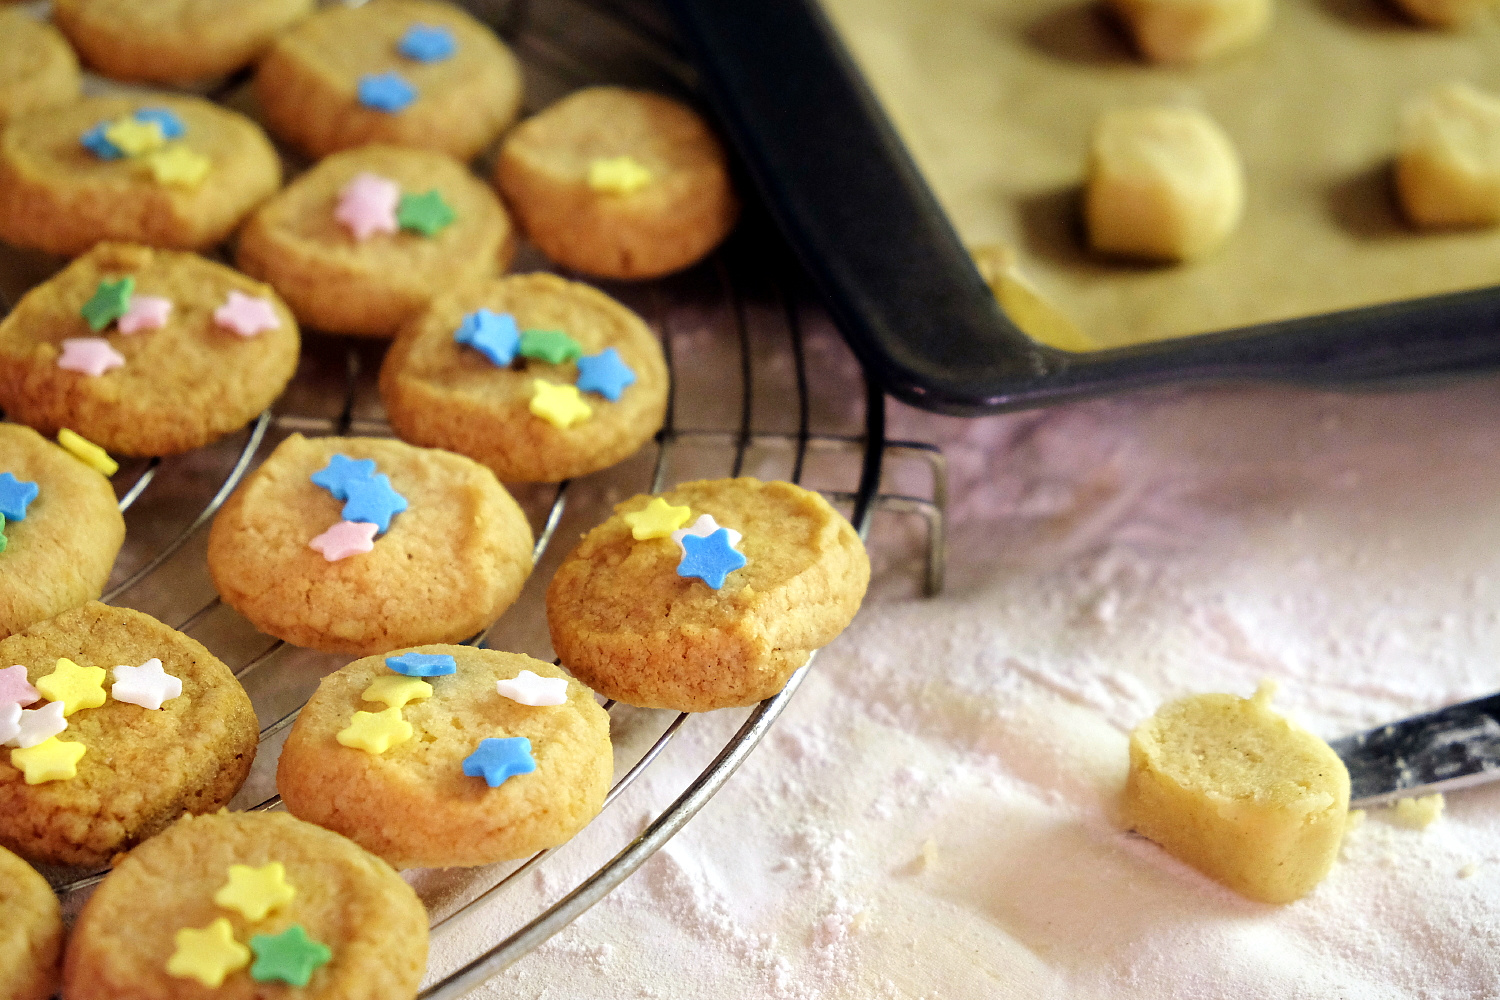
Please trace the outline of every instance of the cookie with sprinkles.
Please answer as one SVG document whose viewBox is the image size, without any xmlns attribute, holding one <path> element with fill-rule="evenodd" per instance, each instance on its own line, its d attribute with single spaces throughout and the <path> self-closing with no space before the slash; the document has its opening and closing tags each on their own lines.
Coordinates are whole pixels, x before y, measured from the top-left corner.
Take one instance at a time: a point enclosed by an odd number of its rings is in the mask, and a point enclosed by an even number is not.
<svg viewBox="0 0 1500 1000">
<path fill-rule="evenodd" d="M 23 111 L 63 104 L 77 99 L 80 93 L 81 77 L 77 59 L 68 43 L 55 28 L 21 9 L 7 8 L 0 11 L 0 127 Z"/>
<path fill-rule="evenodd" d="M 0 847 L 0 995 L 10 1000 L 46 1000 L 55 993 L 64 934 L 58 899 L 44 878 L 15 854 Z"/>
</svg>

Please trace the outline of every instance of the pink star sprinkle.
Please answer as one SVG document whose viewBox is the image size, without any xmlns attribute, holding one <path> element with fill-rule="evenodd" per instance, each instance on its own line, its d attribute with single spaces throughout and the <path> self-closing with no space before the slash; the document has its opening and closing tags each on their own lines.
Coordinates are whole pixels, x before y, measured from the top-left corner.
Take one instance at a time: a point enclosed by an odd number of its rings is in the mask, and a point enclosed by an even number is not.
<svg viewBox="0 0 1500 1000">
<path fill-rule="evenodd" d="M 273 305 L 269 299 L 249 296 L 231 289 L 226 303 L 215 310 L 213 316 L 216 324 L 229 329 L 243 337 L 253 336 L 265 330 L 279 329 L 280 323 Z"/>
<path fill-rule="evenodd" d="M 362 241 L 377 232 L 398 233 L 397 211 L 402 191 L 397 183 L 369 172 L 362 172 L 349 181 L 340 191 L 335 218 L 349 229 L 357 240 Z"/>
<path fill-rule="evenodd" d="M 133 295 L 126 313 L 117 320 L 118 331 L 124 334 L 130 334 L 145 330 L 159 329 L 166 324 L 173 305 L 171 300 L 163 297 L 153 296 Z"/>
<path fill-rule="evenodd" d="M 40 694 L 28 681 L 27 668 L 23 665 L 16 665 L 11 667 L 0 669 L 0 705 L 15 704 L 25 707 L 40 699 Z"/>
<path fill-rule="evenodd" d="M 109 345 L 108 341 L 102 338 L 69 338 L 62 342 L 63 351 L 57 360 L 58 367 L 97 377 L 114 368 L 124 366 L 125 357 Z"/>
<path fill-rule="evenodd" d="M 309 547 L 322 553 L 328 562 L 338 561 L 356 554 L 367 553 L 373 549 L 373 539 L 378 530 L 378 525 L 367 522 L 342 521 L 309 541 Z"/>
</svg>

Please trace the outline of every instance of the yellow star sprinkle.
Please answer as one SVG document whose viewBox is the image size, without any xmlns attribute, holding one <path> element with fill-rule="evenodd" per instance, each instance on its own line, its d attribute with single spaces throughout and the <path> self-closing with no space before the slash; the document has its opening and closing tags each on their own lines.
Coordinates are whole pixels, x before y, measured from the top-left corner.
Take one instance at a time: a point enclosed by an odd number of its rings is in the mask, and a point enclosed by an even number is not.
<svg viewBox="0 0 1500 1000">
<path fill-rule="evenodd" d="M 668 537 L 674 531 L 682 527 L 691 518 L 691 508 L 687 506 L 677 507 L 671 505 L 661 497 L 655 497 L 644 509 L 623 515 L 624 522 L 632 529 L 632 535 L 635 540 L 644 540 Z"/>
<path fill-rule="evenodd" d="M 175 938 L 176 950 L 167 962 L 167 972 L 174 977 L 195 979 L 206 987 L 215 989 L 221 986 L 226 976 L 247 966 L 251 958 L 250 949 L 235 939 L 232 925 L 227 918 L 219 917 L 203 929 L 185 928 L 177 931 Z"/>
<path fill-rule="evenodd" d="M 146 157 L 144 161 L 157 184 L 194 188 L 201 184 L 211 170 L 211 159 L 182 145 L 174 145 L 153 153 Z"/>
<path fill-rule="evenodd" d="M 23 771 L 26 784 L 36 785 L 59 780 L 73 780 L 77 775 L 77 765 L 88 749 L 81 743 L 60 741 L 54 736 L 32 747 L 11 750 L 11 766 Z"/>
<path fill-rule="evenodd" d="M 383 703 L 393 709 L 398 709 L 412 701 L 423 700 L 432 696 L 433 690 L 430 684 L 420 678 L 400 675 L 381 676 L 369 685 L 362 695 L 363 700 Z"/>
<path fill-rule="evenodd" d="M 336 738 L 340 744 L 378 755 L 407 741 L 413 734 L 413 727 L 402 718 L 400 708 L 389 708 L 383 711 L 375 713 L 355 711 L 348 727 L 336 734 Z"/>
<path fill-rule="evenodd" d="M 58 431 L 57 438 L 59 445 L 90 467 L 106 476 L 112 476 L 119 468 L 118 463 L 111 458 L 104 449 L 96 445 L 69 429 L 65 428 Z"/>
<path fill-rule="evenodd" d="M 563 430 L 592 416 L 592 409 L 582 398 L 576 386 L 550 383 L 541 379 L 534 379 L 530 412 Z"/>
<path fill-rule="evenodd" d="M 118 120 L 107 127 L 104 134 L 106 139 L 127 156 L 134 157 L 160 149 L 165 143 L 165 137 L 159 123 L 155 121 L 139 121 L 132 117 L 126 117 Z"/>
<path fill-rule="evenodd" d="M 236 864 L 228 867 L 228 880 L 213 897 L 216 905 L 239 912 L 247 921 L 256 922 L 263 920 L 268 914 L 292 901 L 296 894 L 295 889 L 285 881 L 285 867 L 279 862 L 271 862 L 259 868 Z"/>
<path fill-rule="evenodd" d="M 101 707 L 107 698 L 103 686 L 107 671 L 98 667 L 82 667 L 65 657 L 58 659 L 53 672 L 35 682 L 34 686 L 46 700 L 64 703 L 64 716 L 69 717 L 79 710 Z"/>
<path fill-rule="evenodd" d="M 651 171 L 633 157 L 626 155 L 616 157 L 595 159 L 589 163 L 587 183 L 592 190 L 603 193 L 619 195 L 629 195 L 649 185 L 653 179 Z"/>
</svg>

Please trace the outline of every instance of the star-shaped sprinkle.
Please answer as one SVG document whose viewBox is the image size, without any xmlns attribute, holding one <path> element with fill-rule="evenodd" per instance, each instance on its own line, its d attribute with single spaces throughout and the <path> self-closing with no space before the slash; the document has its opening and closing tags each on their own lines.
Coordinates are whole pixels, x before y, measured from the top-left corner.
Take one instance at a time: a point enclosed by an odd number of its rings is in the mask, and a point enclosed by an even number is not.
<svg viewBox="0 0 1500 1000">
<path fill-rule="evenodd" d="M 655 497 L 644 509 L 623 515 L 624 522 L 631 529 L 634 540 L 646 540 L 667 537 L 687 522 L 691 515 L 691 510 L 689 506 L 674 507 L 661 497 Z"/>
<path fill-rule="evenodd" d="M 23 748 L 34 747 L 63 732 L 68 728 L 64 713 L 64 704 L 60 702 L 52 702 L 34 710 L 23 710 L 18 721 L 18 732 L 4 742 L 9 746 Z"/>
<path fill-rule="evenodd" d="M 683 544 L 683 539 L 688 536 L 696 536 L 700 538 L 706 538 L 722 528 L 711 515 L 705 514 L 699 517 L 690 527 L 682 528 L 671 533 L 672 540 L 677 543 L 681 552 L 685 554 L 686 550 Z M 737 550 L 742 538 L 741 533 L 731 528 L 724 528 L 728 535 L 729 547 Z"/>
<path fill-rule="evenodd" d="M 633 157 L 625 155 L 616 157 L 595 159 L 589 163 L 587 181 L 589 188 L 602 194 L 629 195 L 649 185 L 653 179 L 651 171 Z"/>
<path fill-rule="evenodd" d="M 251 947 L 256 957 L 250 971 L 251 978 L 258 982 L 279 980 L 297 988 L 305 987 L 316 970 L 330 961 L 332 956 L 331 948 L 309 938 L 302 926 L 293 925 L 278 935 L 257 935 L 251 938 Z"/>
<path fill-rule="evenodd" d="M 400 709 L 410 702 L 424 700 L 431 697 L 433 693 L 432 686 L 419 678 L 399 675 L 387 675 L 376 678 L 365 690 L 362 695 L 362 700 L 382 703 L 393 709 Z"/>
<path fill-rule="evenodd" d="M 136 282 L 133 276 L 126 276 L 114 281 L 101 280 L 92 296 L 83 306 L 81 312 L 92 332 L 97 333 L 127 313 Z"/>
<path fill-rule="evenodd" d="M 0 702 L 0 745 L 8 744 L 20 735 L 20 723 L 23 711 L 20 704 L 12 702 Z"/>
<path fill-rule="evenodd" d="M 140 121 L 132 116 L 114 121 L 105 128 L 104 135 L 110 144 L 121 151 L 128 157 L 140 156 L 162 147 L 166 141 L 160 124 L 154 121 Z"/>
<path fill-rule="evenodd" d="M 521 343 L 521 334 L 515 317 L 509 313 L 495 313 L 485 307 L 465 315 L 454 335 L 455 342 L 468 345 L 481 353 L 495 366 L 506 367 L 514 361 Z"/>
<path fill-rule="evenodd" d="M 451 57 L 456 50 L 456 43 L 451 32 L 447 29 L 439 26 L 432 26 L 418 23 L 413 25 L 406 31 L 398 42 L 397 49 L 401 56 L 420 62 L 433 62 L 445 60 Z"/>
<path fill-rule="evenodd" d="M 78 711 L 102 706 L 106 699 L 103 683 L 107 672 L 101 667 L 83 667 L 66 657 L 61 657 L 57 661 L 53 672 L 39 679 L 35 685 L 42 696 L 52 702 L 64 703 L 64 717 L 70 717 Z"/>
<path fill-rule="evenodd" d="M 386 658 L 386 666 L 397 673 L 408 676 L 421 678 L 450 675 L 456 673 L 456 661 L 453 656 L 446 654 L 423 654 L 413 652 Z"/>
<path fill-rule="evenodd" d="M 336 499 L 345 500 L 349 499 L 349 483 L 368 481 L 374 477 L 377 463 L 372 459 L 352 459 L 341 454 L 335 454 L 330 457 L 328 465 L 321 470 L 311 475 L 310 479 L 314 484 L 324 488 Z"/>
<path fill-rule="evenodd" d="M 519 351 L 523 357 L 545 361 L 552 364 L 560 364 L 579 358 L 583 350 L 576 340 L 559 330 L 525 330 L 521 336 Z"/>
<path fill-rule="evenodd" d="M 296 890 L 286 882 L 285 866 L 279 862 L 271 862 L 258 868 L 240 864 L 230 865 L 227 871 L 228 881 L 215 893 L 213 900 L 216 905 L 239 913 L 249 922 L 259 922 L 272 912 L 283 907 L 295 898 Z"/>
<path fill-rule="evenodd" d="M 148 710 L 160 710 L 164 703 L 180 696 L 183 688 L 182 680 L 165 672 L 161 659 L 152 657 L 139 666 L 120 665 L 114 668 L 115 683 L 111 686 L 110 695 L 117 701 L 133 704 Z"/>
<path fill-rule="evenodd" d="M 124 366 L 126 359 L 103 338 L 69 338 L 62 341 L 62 351 L 57 360 L 57 367 L 94 377 L 98 377 L 115 368 Z"/>
<path fill-rule="evenodd" d="M 567 703 L 567 680 L 563 678 L 544 678 L 532 671 L 523 669 L 514 679 L 497 681 L 496 687 L 499 694 L 520 704 L 536 707 L 558 706 Z"/>
<path fill-rule="evenodd" d="M 417 89 L 398 73 L 389 71 L 376 74 L 366 74 L 359 79 L 357 87 L 358 100 L 364 107 L 388 113 L 398 113 L 410 105 L 417 98 Z"/>
<path fill-rule="evenodd" d="M 574 424 L 587 420 L 592 414 L 592 408 L 583 400 L 576 386 L 550 383 L 541 379 L 533 379 L 533 395 L 529 404 L 530 413 L 561 429 L 566 429 Z"/>
<path fill-rule="evenodd" d="M 403 719 L 400 708 L 388 708 L 379 712 L 355 711 L 348 726 L 336 734 L 337 741 L 344 746 L 359 749 L 375 755 L 379 755 L 409 740 L 413 734 L 412 725 Z"/>
<path fill-rule="evenodd" d="M 174 186 L 192 189 L 197 187 L 206 179 L 212 168 L 212 159 L 179 143 L 166 148 L 150 153 L 143 161 L 157 184 L 165 186 Z"/>
<path fill-rule="evenodd" d="M 507 738 L 488 738 L 481 740 L 477 750 L 463 761 L 462 768 L 465 775 L 473 777 L 482 777 L 491 788 L 498 787 L 511 777 L 536 771 L 536 765 L 531 753 L 530 739 L 522 737 Z"/>
<path fill-rule="evenodd" d="M 62 780 L 71 780 L 77 777 L 77 765 L 88 750 L 83 744 L 75 742 L 64 742 L 52 737 L 30 747 L 14 749 L 11 753 L 11 765 L 22 771 L 26 785 L 37 785 Z"/>
<path fill-rule="evenodd" d="M 236 290 L 231 290 L 225 303 L 216 309 L 213 314 L 215 323 L 244 337 L 254 336 L 263 331 L 279 329 L 280 322 L 273 305 L 268 298 L 248 296 Z"/>
<path fill-rule="evenodd" d="M 625 389 L 637 380 L 636 374 L 623 360 L 616 348 L 610 347 L 595 355 L 580 357 L 577 362 L 579 374 L 576 384 L 581 392 L 596 392 L 611 401 L 618 401 Z"/>
<path fill-rule="evenodd" d="M 402 229 L 415 230 L 431 238 L 455 221 L 456 213 L 444 200 L 439 190 L 433 189 L 421 194 L 402 194 L 397 210 L 397 220 Z"/>
<path fill-rule="evenodd" d="M 100 122 L 84 132 L 80 139 L 80 144 L 97 158 L 104 160 L 116 160 L 123 159 L 125 155 L 123 151 L 110 142 L 106 136 L 106 131 L 112 123 L 108 122 Z"/>
<path fill-rule="evenodd" d="M 85 464 L 106 476 L 111 476 L 118 471 L 119 465 L 109 456 L 105 450 L 68 428 L 63 428 L 58 431 L 57 440 L 59 445 Z"/>
<path fill-rule="evenodd" d="M 8 547 L 8 537 L 4 532 L 4 520 L 3 515 L 0 515 L 0 553 L 4 553 Z"/>
<path fill-rule="evenodd" d="M 30 705 L 40 699 L 41 695 L 28 681 L 28 670 L 23 664 L 0 669 L 0 705 L 13 704 L 23 707 Z M 0 744 L 8 742 L 7 738 L 0 740 Z"/>
<path fill-rule="evenodd" d="M 360 172 L 341 188 L 334 214 L 336 220 L 348 228 L 356 240 L 364 241 L 377 232 L 392 233 L 398 232 L 397 209 L 401 197 L 400 184 L 370 172 Z"/>
<path fill-rule="evenodd" d="M 220 988 L 228 975 L 246 967 L 251 961 L 251 950 L 235 940 L 233 927 L 228 918 L 220 917 L 202 929 L 185 928 L 177 931 L 175 937 L 175 950 L 166 965 L 167 972 L 173 977 L 195 979 L 204 986 L 213 989 Z"/>
<path fill-rule="evenodd" d="M 18 480 L 11 472 L 2 472 L 0 476 L 0 514 L 8 521 L 21 521 L 25 519 L 28 506 L 39 495 L 39 486 L 33 481 Z"/>
<path fill-rule="evenodd" d="M 144 123 L 155 123 L 159 128 L 164 139 L 170 140 L 182 137 L 185 133 L 185 127 L 178 115 L 166 108 L 142 108 L 135 111 L 133 116 L 136 121 Z"/>
<path fill-rule="evenodd" d="M 716 591 L 723 586 L 727 574 L 746 565 L 746 557 L 732 548 L 728 529 L 721 528 L 705 538 L 694 535 L 686 535 L 680 540 L 686 552 L 677 568 L 678 576 L 698 578 Z"/>
<path fill-rule="evenodd" d="M 309 547 L 321 553 L 327 562 L 333 562 L 372 551 L 374 537 L 379 529 L 378 524 L 346 520 L 339 522 L 309 541 Z"/>
<path fill-rule="evenodd" d="M 388 476 L 381 474 L 365 480 L 351 480 L 346 483 L 347 499 L 342 514 L 345 521 L 364 522 L 377 524 L 379 534 L 388 531 L 392 516 L 407 509 L 407 500 L 392 487 Z"/>
<path fill-rule="evenodd" d="M 172 300 L 158 296 L 133 295 L 126 311 L 118 320 L 117 327 L 121 334 L 131 334 L 145 330 L 159 329 L 166 324 L 173 306 Z"/>
</svg>

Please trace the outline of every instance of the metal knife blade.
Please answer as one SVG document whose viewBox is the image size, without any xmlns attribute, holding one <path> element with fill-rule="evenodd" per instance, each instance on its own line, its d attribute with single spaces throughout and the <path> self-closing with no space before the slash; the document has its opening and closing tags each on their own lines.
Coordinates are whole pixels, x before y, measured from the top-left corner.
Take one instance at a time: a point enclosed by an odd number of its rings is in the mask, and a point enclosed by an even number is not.
<svg viewBox="0 0 1500 1000">
<path fill-rule="evenodd" d="M 1379 805 L 1401 798 L 1451 790 L 1500 779 L 1500 692 L 1331 741 L 1330 745 L 1346 764 L 1351 778 L 1351 808 Z"/>
</svg>

